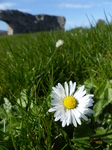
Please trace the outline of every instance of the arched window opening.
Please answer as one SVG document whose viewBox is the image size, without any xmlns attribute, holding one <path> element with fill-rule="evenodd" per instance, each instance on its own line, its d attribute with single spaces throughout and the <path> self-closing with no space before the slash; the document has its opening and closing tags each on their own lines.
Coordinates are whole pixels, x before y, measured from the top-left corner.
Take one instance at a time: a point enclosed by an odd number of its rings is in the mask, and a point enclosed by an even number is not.
<svg viewBox="0 0 112 150">
<path fill-rule="evenodd" d="M 0 35 L 7 35 L 8 31 L 8 24 L 5 22 L 0 20 Z"/>
</svg>

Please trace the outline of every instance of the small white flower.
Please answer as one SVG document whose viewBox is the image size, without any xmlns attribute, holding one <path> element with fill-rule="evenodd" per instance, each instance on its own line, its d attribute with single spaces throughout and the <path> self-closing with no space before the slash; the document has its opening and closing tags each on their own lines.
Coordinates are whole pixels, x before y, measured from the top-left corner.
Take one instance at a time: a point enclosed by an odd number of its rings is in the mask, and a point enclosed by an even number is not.
<svg viewBox="0 0 112 150">
<path fill-rule="evenodd" d="M 51 102 L 52 108 L 51 108 L 47 111 L 52 112 L 56 112 L 54 113 L 55 121 L 56 121 L 60 120 L 62 123 L 62 127 L 69 126 L 69 124 L 73 123 L 74 126 L 77 127 L 77 122 L 80 126 L 81 124 L 81 118 L 82 118 L 86 121 L 88 121 L 88 117 L 87 119 L 86 115 L 91 116 L 89 115 L 94 114 L 94 111 L 88 107 L 94 106 L 93 105 L 94 102 L 93 99 L 92 99 L 94 95 L 90 94 L 87 94 L 87 90 L 84 90 L 84 85 L 80 87 L 75 91 L 76 86 L 76 82 L 72 83 L 72 81 L 70 81 L 68 85 L 66 81 L 64 84 L 64 88 L 59 82 L 58 85 L 56 87 L 52 87 L 52 92 L 51 96 L 52 98 Z"/>
<path fill-rule="evenodd" d="M 80 28 L 79 33 L 82 33 L 82 29 L 81 30 Z"/>
<path fill-rule="evenodd" d="M 60 39 L 60 41 L 59 39 L 56 43 L 56 47 L 58 48 L 59 46 L 63 45 L 64 41 Z"/>
<path fill-rule="evenodd" d="M 10 102 L 7 98 L 4 98 L 4 102 L 5 102 L 3 105 L 5 110 L 6 110 L 7 113 L 9 113 L 12 107 L 11 103 Z"/>
</svg>

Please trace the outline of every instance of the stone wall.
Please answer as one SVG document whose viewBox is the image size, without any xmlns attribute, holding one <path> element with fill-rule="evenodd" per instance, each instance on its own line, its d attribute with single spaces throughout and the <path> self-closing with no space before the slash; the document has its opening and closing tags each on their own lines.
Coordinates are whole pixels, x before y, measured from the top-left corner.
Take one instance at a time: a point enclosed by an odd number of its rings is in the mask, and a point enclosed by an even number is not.
<svg viewBox="0 0 112 150">
<path fill-rule="evenodd" d="M 0 10 L 0 20 L 1 20 L 7 23 L 8 25 L 8 35 L 16 34 L 20 33 L 24 33 L 35 32 L 42 31 L 59 30 L 64 30 L 65 22 L 65 17 L 61 16 L 54 16 L 42 14 L 38 15 L 32 15 L 27 13 L 21 12 L 17 10 Z"/>
</svg>

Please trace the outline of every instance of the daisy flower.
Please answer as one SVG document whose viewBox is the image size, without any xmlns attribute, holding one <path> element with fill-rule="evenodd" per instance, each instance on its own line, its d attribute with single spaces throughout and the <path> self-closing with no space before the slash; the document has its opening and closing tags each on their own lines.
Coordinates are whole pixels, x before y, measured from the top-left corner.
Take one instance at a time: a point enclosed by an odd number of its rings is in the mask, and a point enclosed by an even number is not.
<svg viewBox="0 0 112 150">
<path fill-rule="evenodd" d="M 51 96 L 52 100 L 51 101 L 52 108 L 51 108 L 47 111 L 52 112 L 56 112 L 54 113 L 55 121 L 56 121 L 60 120 L 62 123 L 62 127 L 69 126 L 69 124 L 73 123 L 74 126 L 77 127 L 77 124 L 81 125 L 81 118 L 85 120 L 86 121 L 88 121 L 88 117 L 87 119 L 86 115 L 91 116 L 91 114 L 94 114 L 94 111 L 88 107 L 94 106 L 93 105 L 94 102 L 93 99 L 92 99 L 94 95 L 90 94 L 87 94 L 87 90 L 84 90 L 84 85 L 78 88 L 75 93 L 76 86 L 76 82 L 72 83 L 74 82 L 70 81 L 69 84 L 66 81 L 64 84 L 64 88 L 59 82 L 58 85 L 56 87 L 52 87 L 52 91 Z"/>
<path fill-rule="evenodd" d="M 63 45 L 64 41 L 60 39 L 60 41 L 59 39 L 56 43 L 56 47 L 58 48 L 59 46 Z"/>
</svg>

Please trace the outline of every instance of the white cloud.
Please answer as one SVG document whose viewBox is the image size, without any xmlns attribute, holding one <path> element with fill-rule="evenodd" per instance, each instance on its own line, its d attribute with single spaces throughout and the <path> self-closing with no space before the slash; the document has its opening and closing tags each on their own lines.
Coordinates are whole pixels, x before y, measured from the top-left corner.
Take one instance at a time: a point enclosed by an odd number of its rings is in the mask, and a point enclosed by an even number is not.
<svg viewBox="0 0 112 150">
<path fill-rule="evenodd" d="M 5 3 L 1 3 L 0 5 L 0 9 L 4 10 L 7 9 L 12 8 L 10 7 L 17 5 L 15 3 L 11 3 L 7 2 Z"/>
<path fill-rule="evenodd" d="M 71 4 L 67 3 L 69 4 L 60 4 L 59 7 L 64 8 L 79 8 L 77 9 L 82 8 L 91 8 L 92 6 L 93 5 L 88 5 L 76 4 Z"/>
<path fill-rule="evenodd" d="M 96 3 L 84 4 L 78 4 L 80 3 L 75 4 L 67 3 L 63 3 L 58 6 L 61 8 L 70 8 L 75 9 L 73 8 L 78 9 L 86 9 L 94 7 L 102 7 L 106 5 L 110 5 L 108 6 L 112 5 L 112 2 L 102 2 L 104 3 L 98 2 L 100 3 Z"/>
</svg>

